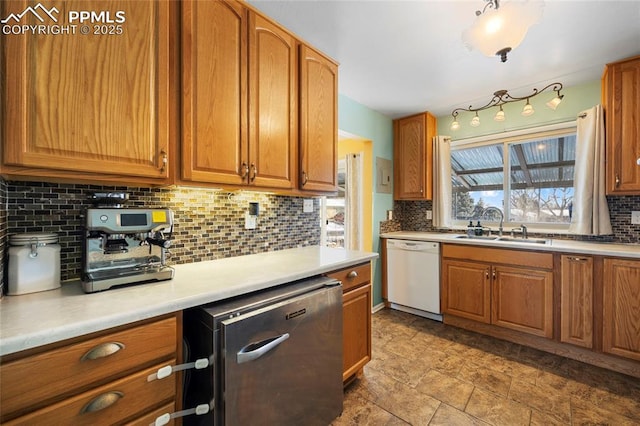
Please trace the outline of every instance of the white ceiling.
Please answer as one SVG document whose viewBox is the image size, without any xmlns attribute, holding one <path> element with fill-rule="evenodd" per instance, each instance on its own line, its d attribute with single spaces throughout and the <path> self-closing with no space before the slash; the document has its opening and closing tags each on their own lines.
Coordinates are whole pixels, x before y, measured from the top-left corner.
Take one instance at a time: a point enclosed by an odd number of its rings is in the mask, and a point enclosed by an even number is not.
<svg viewBox="0 0 640 426">
<path fill-rule="evenodd" d="M 339 62 L 339 92 L 360 103 L 385 115 L 395 118 L 427 110 L 438 116 L 449 114 L 454 108 L 484 105 L 496 90 L 506 89 L 516 96 L 522 96 L 557 80 L 568 87 L 600 79 L 605 63 L 640 54 L 640 0 L 617 1 L 613 0 L 546 0 L 541 21 L 530 29 L 521 45 L 509 54 L 507 63 L 501 63 L 498 57 L 489 58 L 476 51 L 469 51 L 462 42 L 461 34 L 475 19 L 474 12 L 486 3 L 482 0 L 418 0 L 412 1 L 282 0 L 247 0 L 251 4 Z"/>
</svg>

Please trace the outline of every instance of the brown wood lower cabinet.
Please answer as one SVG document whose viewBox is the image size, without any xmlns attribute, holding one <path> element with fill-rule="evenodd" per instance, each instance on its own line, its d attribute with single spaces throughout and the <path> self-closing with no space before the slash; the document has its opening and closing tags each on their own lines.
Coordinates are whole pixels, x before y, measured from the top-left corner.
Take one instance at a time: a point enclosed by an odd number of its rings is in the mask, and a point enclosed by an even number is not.
<svg viewBox="0 0 640 426">
<path fill-rule="evenodd" d="M 141 417 L 149 417 L 150 413 L 168 405 L 180 407 L 178 402 L 180 375 L 174 374 L 161 380 L 147 381 L 147 377 L 161 367 L 178 363 L 182 358 L 181 352 L 180 313 L 90 335 L 11 355 L 3 359 L 0 368 L 0 424 L 111 424 L 137 421 Z"/>
<path fill-rule="evenodd" d="M 448 324 L 542 350 L 640 378 L 640 259 L 607 257 L 600 255 L 542 252 L 443 243 L 441 265 L 443 321 Z"/>
<path fill-rule="evenodd" d="M 594 289 L 593 274 L 594 262 L 592 256 L 561 255 L 561 282 L 560 305 L 560 341 L 587 348 L 593 348 L 593 313 Z"/>
<path fill-rule="evenodd" d="M 640 260 L 611 259 L 607 258 L 604 261 L 603 300 L 603 352 L 635 360 L 640 362 Z"/>
<path fill-rule="evenodd" d="M 553 337 L 553 254 L 529 252 L 524 257 L 521 251 L 443 244 L 442 277 L 442 291 L 443 313 L 549 338 Z"/>
<path fill-rule="evenodd" d="M 371 359 L 371 315 L 372 303 L 371 280 L 371 263 L 367 263 L 333 272 L 326 275 L 341 281 L 343 285 L 343 382 L 349 382 Z"/>
<path fill-rule="evenodd" d="M 553 273 L 549 270 L 540 270 L 527 268 L 500 266 L 493 266 L 492 271 L 492 324 L 531 334 L 548 338 L 553 337 Z M 553 256 L 549 255 L 550 261 Z"/>
<path fill-rule="evenodd" d="M 490 273 L 491 266 L 484 263 L 445 259 L 442 262 L 442 278 L 443 282 L 442 303 L 444 312 L 450 314 L 489 324 L 491 320 L 491 296 Z"/>
</svg>

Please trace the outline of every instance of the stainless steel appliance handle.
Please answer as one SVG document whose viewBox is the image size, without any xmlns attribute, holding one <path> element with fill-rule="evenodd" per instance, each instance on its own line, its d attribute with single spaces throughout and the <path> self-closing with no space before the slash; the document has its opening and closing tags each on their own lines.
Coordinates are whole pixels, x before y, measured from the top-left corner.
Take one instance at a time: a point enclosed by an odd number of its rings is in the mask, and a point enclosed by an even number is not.
<svg viewBox="0 0 640 426">
<path fill-rule="evenodd" d="M 252 361 L 264 355 L 286 340 L 290 337 L 289 333 L 285 333 L 280 336 L 263 340 L 259 342 L 250 344 L 242 348 L 237 354 L 237 363 L 240 364 Z"/>
</svg>

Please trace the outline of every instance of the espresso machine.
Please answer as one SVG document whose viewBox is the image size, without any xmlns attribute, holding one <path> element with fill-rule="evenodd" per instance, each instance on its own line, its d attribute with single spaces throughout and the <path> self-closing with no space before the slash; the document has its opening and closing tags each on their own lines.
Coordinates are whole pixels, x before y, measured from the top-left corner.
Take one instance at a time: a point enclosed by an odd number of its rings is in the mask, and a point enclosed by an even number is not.
<svg viewBox="0 0 640 426">
<path fill-rule="evenodd" d="M 113 202 L 117 197 L 109 196 L 106 204 L 98 204 L 93 208 L 88 208 L 85 213 L 85 231 L 84 236 L 82 286 L 86 293 L 98 292 L 115 286 L 153 281 L 169 280 L 174 277 L 174 270 L 165 264 L 167 250 L 171 244 L 173 225 L 173 212 L 168 209 L 144 208 L 126 208 Z"/>
</svg>

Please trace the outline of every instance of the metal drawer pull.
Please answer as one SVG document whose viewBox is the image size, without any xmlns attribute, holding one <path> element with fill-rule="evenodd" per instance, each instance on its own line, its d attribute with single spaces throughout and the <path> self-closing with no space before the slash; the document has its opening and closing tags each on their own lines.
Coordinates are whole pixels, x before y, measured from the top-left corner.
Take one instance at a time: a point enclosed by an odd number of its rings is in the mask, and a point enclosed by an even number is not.
<svg viewBox="0 0 640 426">
<path fill-rule="evenodd" d="M 257 359 L 276 347 L 290 337 L 289 332 L 277 337 L 267 339 L 256 343 L 252 343 L 244 347 L 237 354 L 237 363 L 240 364 Z"/>
<path fill-rule="evenodd" d="M 125 348 L 125 345 L 119 342 L 109 342 L 100 344 L 91 349 L 81 357 L 80 361 L 83 362 L 87 360 L 93 360 L 105 357 L 112 355 Z"/>
<path fill-rule="evenodd" d="M 109 407 L 116 403 L 118 400 L 124 396 L 124 393 L 117 391 L 112 391 L 100 395 L 95 398 L 85 405 L 80 412 L 80 414 L 90 413 L 99 411 Z"/>
<path fill-rule="evenodd" d="M 358 277 L 358 275 L 357 271 L 353 270 L 347 274 L 347 278 L 352 279 Z"/>
<path fill-rule="evenodd" d="M 570 260 L 580 262 L 586 261 L 588 260 L 587 258 L 575 257 L 569 257 Z"/>
</svg>

